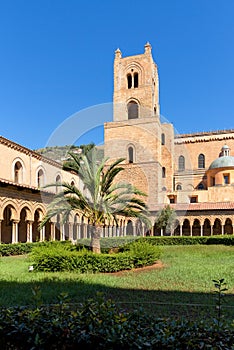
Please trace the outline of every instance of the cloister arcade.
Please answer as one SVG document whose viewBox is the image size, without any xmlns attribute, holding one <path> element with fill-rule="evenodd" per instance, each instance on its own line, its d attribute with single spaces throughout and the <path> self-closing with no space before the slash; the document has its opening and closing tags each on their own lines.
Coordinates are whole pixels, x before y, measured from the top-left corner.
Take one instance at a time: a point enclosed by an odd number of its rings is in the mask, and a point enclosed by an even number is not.
<svg viewBox="0 0 234 350">
<path fill-rule="evenodd" d="M 79 213 L 73 213 L 70 217 L 69 222 L 63 224 L 58 216 L 46 224 L 40 231 L 38 227 L 46 211 L 45 207 L 42 203 L 24 202 L 18 203 L 12 200 L 6 200 L 0 211 L 0 239 L 1 243 L 31 242 L 49 240 L 69 240 L 74 241 L 84 238 L 91 238 L 91 227 L 89 221 Z M 167 232 L 157 228 L 155 224 L 149 230 L 140 220 L 121 218 L 117 222 L 106 222 L 102 231 L 102 237 L 111 237 L 131 235 L 136 236 L 144 236 L 148 235 L 163 236 L 171 235 L 178 236 L 204 236 L 234 234 L 234 215 L 227 212 L 222 215 L 213 214 L 205 216 L 196 216 L 194 215 L 183 217 L 178 216 L 173 232 Z"/>
</svg>

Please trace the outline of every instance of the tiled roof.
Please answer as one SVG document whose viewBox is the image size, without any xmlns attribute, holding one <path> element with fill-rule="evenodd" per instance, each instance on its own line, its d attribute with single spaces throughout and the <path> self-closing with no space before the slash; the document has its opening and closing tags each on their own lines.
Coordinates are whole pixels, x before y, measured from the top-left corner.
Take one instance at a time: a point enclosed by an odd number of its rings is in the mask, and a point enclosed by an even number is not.
<svg viewBox="0 0 234 350">
<path fill-rule="evenodd" d="M 234 210 L 234 202 L 205 202 L 203 203 L 180 203 L 170 204 L 171 207 L 177 211 L 193 211 L 212 210 Z M 162 204 L 164 205 L 157 205 L 151 209 L 157 211 L 159 210 L 166 206 L 166 204 Z"/>
</svg>

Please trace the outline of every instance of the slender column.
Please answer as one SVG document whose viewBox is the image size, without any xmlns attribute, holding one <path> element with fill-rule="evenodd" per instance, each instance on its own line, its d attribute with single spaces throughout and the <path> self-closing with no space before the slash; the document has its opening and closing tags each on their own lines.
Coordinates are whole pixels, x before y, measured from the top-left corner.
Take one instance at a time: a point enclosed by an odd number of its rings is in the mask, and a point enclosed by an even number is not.
<svg viewBox="0 0 234 350">
<path fill-rule="evenodd" d="M 20 221 L 15 221 L 15 219 L 12 223 L 12 243 L 18 243 L 18 222 Z"/>
<path fill-rule="evenodd" d="M 69 237 L 68 237 L 71 242 L 73 239 L 73 225 L 70 221 L 68 224 L 68 230 L 69 232 L 68 233 Z"/>
<path fill-rule="evenodd" d="M 133 236 L 136 236 L 136 225 L 133 225 Z"/>
<path fill-rule="evenodd" d="M 55 241 L 55 223 L 53 222 L 51 222 L 51 240 L 54 241 Z"/>
<path fill-rule="evenodd" d="M 180 236 L 184 235 L 183 234 L 183 225 L 180 224 Z"/>
<path fill-rule="evenodd" d="M 214 225 L 211 225 L 211 237 L 213 235 L 213 231 Z"/>
<path fill-rule="evenodd" d="M 32 242 L 32 233 L 33 221 L 27 221 L 27 242 L 31 242 L 30 243 Z"/>
<path fill-rule="evenodd" d="M 190 230 L 190 236 L 192 236 L 192 226 L 191 225 L 189 226 Z"/>
<path fill-rule="evenodd" d="M 233 233 L 231 234 L 234 234 L 234 224 L 232 225 L 233 229 Z"/>
<path fill-rule="evenodd" d="M 225 225 L 221 225 L 221 234 L 224 235 L 224 231 Z"/>
<path fill-rule="evenodd" d="M 203 225 L 201 225 L 201 230 L 200 233 L 202 237 L 203 235 Z"/>
<path fill-rule="evenodd" d="M 113 225 L 112 228 L 112 236 L 115 237 L 117 236 L 117 230 L 115 229 L 117 229 L 115 225 Z"/>
<path fill-rule="evenodd" d="M 163 228 L 161 228 L 160 231 L 160 235 L 163 236 Z"/>
<path fill-rule="evenodd" d="M 84 229 L 83 227 L 84 232 L 83 230 L 84 234 L 84 238 L 87 238 L 87 224 L 84 224 Z"/>
<path fill-rule="evenodd" d="M 40 242 L 45 241 L 45 226 L 43 226 L 40 231 L 40 235 L 39 240 Z"/>
<path fill-rule="evenodd" d="M 79 223 L 77 223 L 77 239 L 80 239 L 81 237 L 81 224 Z"/>
<path fill-rule="evenodd" d="M 60 230 L 60 241 L 65 241 L 65 225 L 64 224 L 60 224 L 59 226 Z"/>
</svg>

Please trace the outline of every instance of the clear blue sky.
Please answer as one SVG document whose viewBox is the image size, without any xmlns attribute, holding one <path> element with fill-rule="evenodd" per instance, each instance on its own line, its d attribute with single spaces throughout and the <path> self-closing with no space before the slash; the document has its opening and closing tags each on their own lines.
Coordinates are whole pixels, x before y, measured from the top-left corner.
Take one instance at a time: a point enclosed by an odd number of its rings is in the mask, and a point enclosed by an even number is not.
<svg viewBox="0 0 234 350">
<path fill-rule="evenodd" d="M 234 128 L 234 0 L 219 1 L 213 0 L 150 0 L 119 1 L 39 0 L 10 1 L 2 0 L 0 4 L 0 101 L 1 135 L 32 149 L 43 147 L 57 126 L 74 113 L 91 106 L 112 101 L 113 87 L 113 61 L 115 49 L 119 47 L 124 56 L 144 53 L 144 45 L 148 40 L 153 48 L 153 56 L 159 67 L 160 81 L 160 97 L 161 113 L 182 133 L 230 128 Z M 96 141 L 94 132 L 89 141 Z M 98 131 L 100 139 L 101 132 L 99 127 Z"/>
</svg>

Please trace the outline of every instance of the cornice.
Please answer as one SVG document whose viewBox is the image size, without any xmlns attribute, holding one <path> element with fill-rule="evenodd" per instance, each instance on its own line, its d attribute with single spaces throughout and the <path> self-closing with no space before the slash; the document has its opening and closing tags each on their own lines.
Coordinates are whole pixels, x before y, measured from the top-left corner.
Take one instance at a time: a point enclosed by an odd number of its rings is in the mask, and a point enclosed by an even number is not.
<svg viewBox="0 0 234 350">
<path fill-rule="evenodd" d="M 60 169 L 62 169 L 62 165 L 59 163 L 49 158 L 42 156 L 41 154 L 29 149 L 10 140 L 2 136 L 0 136 L 0 144 L 7 146 L 7 147 L 18 151 L 32 157 L 45 163 L 47 163 Z"/>
<path fill-rule="evenodd" d="M 231 130 L 221 130 L 208 132 L 204 132 L 187 134 L 175 135 L 174 139 L 174 143 L 177 144 L 184 144 L 202 142 L 216 141 L 221 140 L 225 140 L 234 139 L 234 129 L 229 129 Z"/>
</svg>

